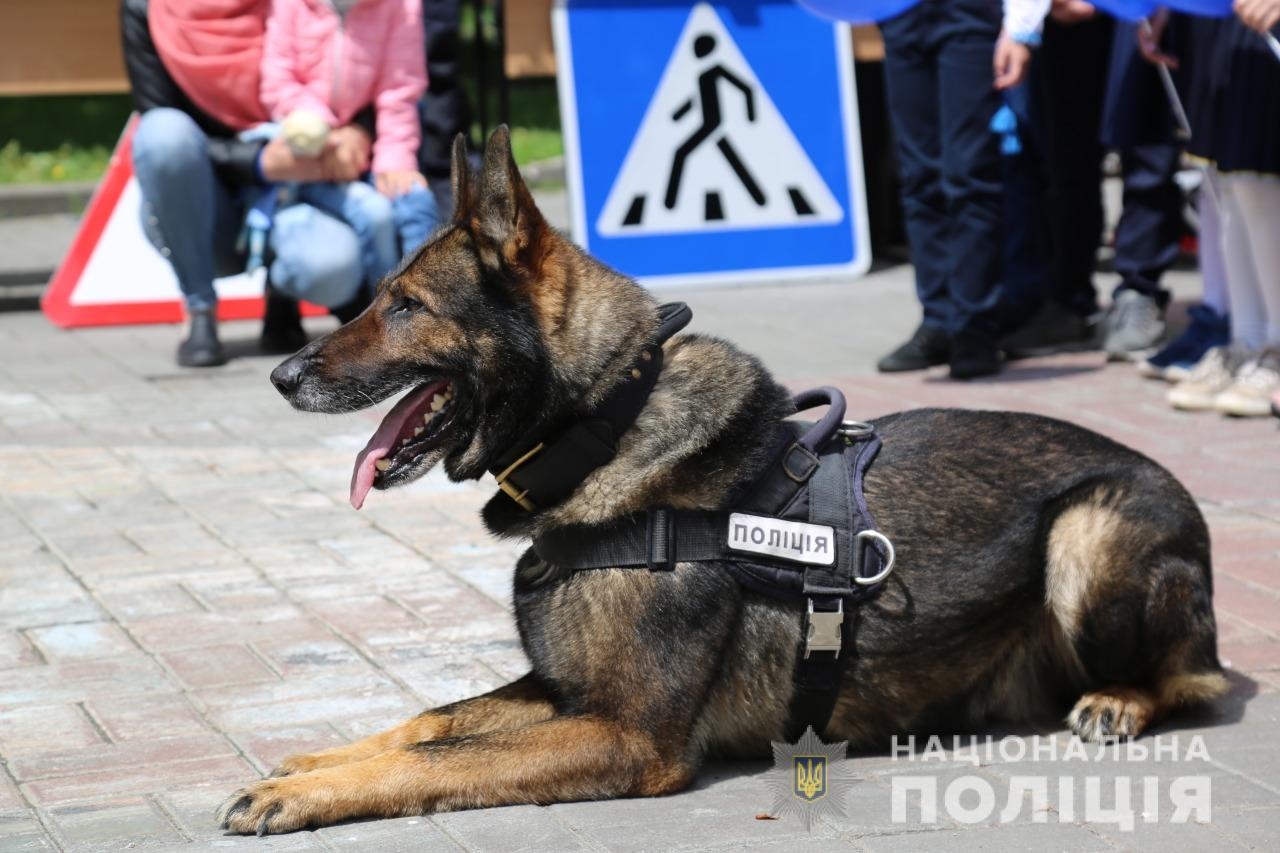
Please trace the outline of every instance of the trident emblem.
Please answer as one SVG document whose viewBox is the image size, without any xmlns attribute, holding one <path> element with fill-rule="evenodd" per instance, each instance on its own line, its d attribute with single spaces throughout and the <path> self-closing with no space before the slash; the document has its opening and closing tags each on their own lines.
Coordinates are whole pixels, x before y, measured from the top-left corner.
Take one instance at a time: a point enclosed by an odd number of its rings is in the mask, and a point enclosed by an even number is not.
<svg viewBox="0 0 1280 853">
<path fill-rule="evenodd" d="M 797 797 L 801 797 L 807 801 L 813 801 L 824 797 L 826 793 L 826 770 L 827 756 L 804 755 L 792 757 L 795 771 L 795 782 L 794 791 Z"/>
</svg>

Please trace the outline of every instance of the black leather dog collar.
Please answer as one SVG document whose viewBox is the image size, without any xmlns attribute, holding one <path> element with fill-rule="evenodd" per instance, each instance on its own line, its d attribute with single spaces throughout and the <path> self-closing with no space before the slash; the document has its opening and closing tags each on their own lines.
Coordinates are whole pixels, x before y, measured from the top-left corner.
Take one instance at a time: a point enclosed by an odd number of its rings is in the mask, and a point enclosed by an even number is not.
<svg viewBox="0 0 1280 853">
<path fill-rule="evenodd" d="M 670 303 L 659 307 L 660 323 L 654 342 L 645 346 L 630 367 L 624 380 L 593 410 L 549 434 L 526 436 L 490 468 L 503 492 L 527 512 L 551 507 L 565 498 L 592 472 L 615 458 L 619 438 L 633 424 L 652 392 L 663 365 L 663 343 L 690 322 L 693 313 L 684 303 Z"/>
</svg>

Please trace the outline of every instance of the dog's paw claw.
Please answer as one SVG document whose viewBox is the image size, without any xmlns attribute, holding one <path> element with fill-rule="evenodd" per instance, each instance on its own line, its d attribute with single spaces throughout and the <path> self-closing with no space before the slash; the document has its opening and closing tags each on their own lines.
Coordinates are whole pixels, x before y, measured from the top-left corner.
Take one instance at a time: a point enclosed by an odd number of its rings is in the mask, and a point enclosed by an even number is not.
<svg viewBox="0 0 1280 853">
<path fill-rule="evenodd" d="M 259 823 L 256 832 L 257 836 L 262 837 L 268 834 L 271 821 L 280 813 L 283 808 L 282 804 L 278 803 L 274 805 L 264 814 Z"/>
<path fill-rule="evenodd" d="M 248 810 L 252 803 L 253 797 L 244 789 L 240 789 L 220 805 L 216 812 L 215 819 L 221 829 L 230 829 L 232 820 L 242 813 Z"/>
<path fill-rule="evenodd" d="M 1116 687 L 1086 694 L 1076 704 L 1067 719 L 1068 725 L 1073 733 L 1083 741 L 1098 741 L 1111 738 L 1130 738 L 1138 736 L 1153 721 L 1155 714 L 1155 702 L 1150 694 L 1140 689 Z"/>
<path fill-rule="evenodd" d="M 292 795 L 279 784 L 271 780 L 263 780 L 238 791 L 226 800 L 216 813 L 216 820 L 222 829 L 239 834 L 263 836 L 274 833 L 288 832 L 308 825 L 312 819 L 305 799 Z"/>
</svg>

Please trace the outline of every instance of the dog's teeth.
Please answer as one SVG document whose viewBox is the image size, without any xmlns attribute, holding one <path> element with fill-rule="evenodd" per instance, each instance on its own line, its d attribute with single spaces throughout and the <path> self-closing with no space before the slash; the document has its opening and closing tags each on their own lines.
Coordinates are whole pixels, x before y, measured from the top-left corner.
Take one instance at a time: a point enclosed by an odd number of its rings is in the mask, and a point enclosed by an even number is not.
<svg viewBox="0 0 1280 853">
<path fill-rule="evenodd" d="M 403 438 L 400 446 L 404 446 L 409 444 L 410 440 L 409 438 Z"/>
<path fill-rule="evenodd" d="M 390 461 L 385 458 L 381 458 L 375 461 L 375 468 L 381 472 L 385 472 L 390 466 Z"/>
<path fill-rule="evenodd" d="M 415 428 L 414 433 L 415 437 L 419 436 L 425 431 L 425 427 L 421 426 Z"/>
<path fill-rule="evenodd" d="M 431 410 L 434 412 L 439 411 L 447 403 L 447 399 L 443 396 L 437 393 L 433 398 L 431 404 Z"/>
<path fill-rule="evenodd" d="M 428 412 L 423 414 L 423 418 L 424 424 L 430 424 L 434 416 L 434 412 Z"/>
</svg>

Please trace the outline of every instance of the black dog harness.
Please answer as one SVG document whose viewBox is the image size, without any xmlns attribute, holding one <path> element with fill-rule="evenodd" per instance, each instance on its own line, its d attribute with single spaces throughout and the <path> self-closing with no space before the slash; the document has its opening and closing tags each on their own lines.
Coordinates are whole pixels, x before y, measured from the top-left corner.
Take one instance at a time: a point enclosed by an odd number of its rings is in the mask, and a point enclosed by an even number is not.
<svg viewBox="0 0 1280 853">
<path fill-rule="evenodd" d="M 755 592 L 804 604 L 804 640 L 798 651 L 787 735 L 796 739 L 809 724 L 821 734 L 834 708 L 847 655 L 852 606 L 878 593 L 894 566 L 892 542 L 876 529 L 862 489 L 864 477 L 881 443 L 870 424 L 844 420 L 846 401 L 837 388 L 821 387 L 795 397 L 796 412 L 827 404 L 828 410 L 817 423 L 782 422 L 777 426 L 774 459 L 729 510 L 653 509 L 605 525 L 562 527 L 534 538 L 532 547 L 540 560 L 564 572 L 626 567 L 668 572 L 681 562 L 715 563 L 730 572 L 739 583 Z M 613 395 L 596 411 L 563 429 L 554 440 L 536 442 L 531 457 L 548 458 L 548 445 L 570 461 L 563 467 L 539 467 L 531 477 L 519 455 L 499 473 L 499 484 L 507 495 L 527 509 L 550 505 L 568 494 L 591 471 L 613 458 L 617 440 L 642 409 L 661 368 L 661 342 L 687 323 L 692 314 L 683 304 L 662 307 L 664 321 L 656 343 L 644 349 L 628 390 Z M 625 406 L 612 399 L 623 395 Z"/>
</svg>

